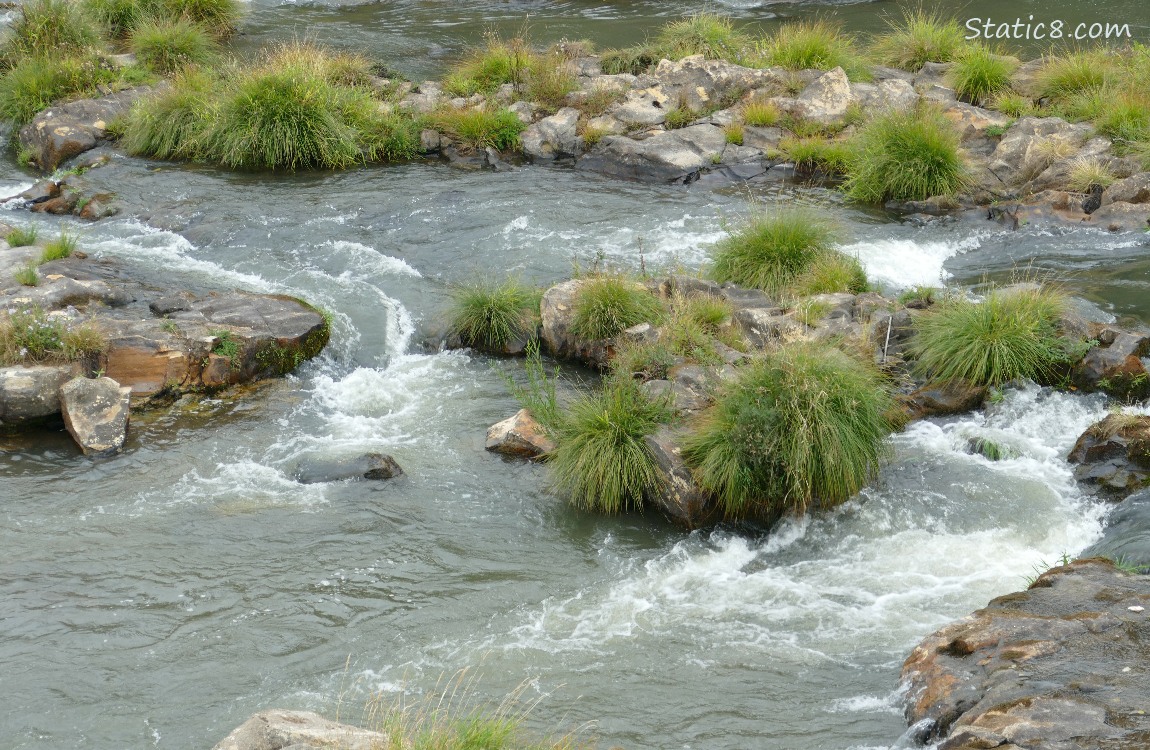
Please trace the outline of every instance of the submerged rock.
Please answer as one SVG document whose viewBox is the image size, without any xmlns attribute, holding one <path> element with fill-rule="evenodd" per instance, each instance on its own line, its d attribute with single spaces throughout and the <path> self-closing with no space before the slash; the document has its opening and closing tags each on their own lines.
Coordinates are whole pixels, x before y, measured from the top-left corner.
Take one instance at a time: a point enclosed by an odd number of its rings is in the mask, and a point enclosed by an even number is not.
<svg viewBox="0 0 1150 750">
<path fill-rule="evenodd" d="M 1072 464 L 1076 464 L 1075 475 L 1078 480 L 1096 486 L 1105 493 L 1124 495 L 1150 484 L 1150 416 L 1116 413 L 1089 427 L 1077 440 L 1067 459 Z"/>
<path fill-rule="evenodd" d="M 1090 750 L 1144 747 L 1150 724 L 1145 707 L 1150 704 L 1150 690 L 1142 666 L 1150 656 L 1150 577 L 1119 572 L 1110 562 L 1094 558 L 1046 571 L 1025 591 L 996 598 L 987 607 L 928 636 L 904 662 L 902 674 L 908 697 L 906 721 L 928 727 L 926 740 L 941 740 L 939 750 L 978 750 L 1000 747 L 1022 750 Z"/>
<path fill-rule="evenodd" d="M 74 378 L 60 388 L 60 406 L 67 430 L 86 455 L 115 453 L 120 450 L 125 442 L 129 418 L 131 389 L 107 377 L 95 378 Z"/>
<path fill-rule="evenodd" d="M 319 456 L 304 457 L 297 466 L 294 476 L 296 480 L 302 484 L 313 484 L 354 479 L 380 480 L 395 478 L 405 474 L 398 463 L 389 455 L 374 452 L 351 458 L 331 458 Z"/>
<path fill-rule="evenodd" d="M 722 129 L 710 124 L 703 124 L 659 133 L 649 138 L 638 140 L 623 136 L 604 136 L 592 151 L 578 162 L 578 168 L 621 178 L 647 182 L 672 183 L 688 183 L 697 179 L 701 170 L 716 163 L 716 156 L 720 157 L 726 147 L 726 135 Z"/>
<path fill-rule="evenodd" d="M 945 383 L 927 385 L 906 396 L 901 396 L 899 399 L 910 420 L 917 420 L 929 417 L 964 413 L 979 408 L 986 398 L 988 391 L 986 387 L 971 385 L 956 381 Z"/>
<path fill-rule="evenodd" d="M 546 433 L 540 424 L 527 409 L 521 409 L 515 415 L 499 422 L 488 429 L 485 444 L 486 450 L 523 458 L 536 458 L 555 450 L 556 444 Z"/>
<path fill-rule="evenodd" d="M 279 710 L 273 709 L 256 714 L 214 746 L 213 750 L 312 750 L 320 748 L 339 748 L 343 750 L 374 750 L 390 746 L 390 741 L 384 734 L 331 721 L 311 712 Z"/>
<path fill-rule="evenodd" d="M 1150 569 L 1150 488 L 1131 495 L 1117 505 L 1107 517 L 1102 539 L 1092 545 L 1082 552 L 1082 557 L 1104 556 L 1119 562 L 1124 566 L 1134 566 L 1145 570 Z"/>
</svg>

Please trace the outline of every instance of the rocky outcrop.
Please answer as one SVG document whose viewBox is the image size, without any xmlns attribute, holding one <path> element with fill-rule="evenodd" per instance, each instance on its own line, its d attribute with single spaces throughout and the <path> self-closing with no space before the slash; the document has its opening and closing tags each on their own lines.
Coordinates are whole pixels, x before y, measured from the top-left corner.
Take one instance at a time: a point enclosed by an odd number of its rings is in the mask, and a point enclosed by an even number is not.
<svg viewBox="0 0 1150 750">
<path fill-rule="evenodd" d="M 1150 172 L 1143 172 L 1118 181 L 1106 188 L 1102 196 L 1102 205 L 1106 206 L 1115 203 L 1144 204 L 1150 202 Z"/>
<path fill-rule="evenodd" d="M 1122 413 L 1113 413 L 1087 429 L 1077 440 L 1067 459 L 1071 464 L 1075 464 L 1075 478 L 1108 494 L 1123 496 L 1150 484 L 1150 416 Z"/>
<path fill-rule="evenodd" d="M 954 381 L 945 383 L 928 384 L 905 396 L 899 396 L 899 402 L 910 421 L 931 417 L 958 414 L 974 410 L 980 407 L 987 397 L 988 391 L 985 386 L 976 386 Z"/>
<path fill-rule="evenodd" d="M 35 163 L 42 170 L 53 171 L 63 162 L 108 141 L 108 124 L 118 116 L 126 113 L 137 99 L 151 91 L 150 87 L 140 87 L 122 91 L 95 99 L 83 99 L 54 106 L 36 115 L 32 121 L 19 131 L 20 146 L 30 152 Z"/>
<path fill-rule="evenodd" d="M 598 367 L 605 367 L 611 354 L 609 341 L 588 341 L 577 336 L 571 330 L 575 303 L 579 290 L 587 281 L 574 279 L 552 287 L 545 292 L 540 303 L 541 339 L 550 355 L 560 359 L 576 359 Z"/>
<path fill-rule="evenodd" d="M 1102 556 L 1112 560 L 1120 561 L 1123 566 L 1137 568 L 1143 573 L 1150 572 L 1150 489 L 1134 493 L 1116 505 L 1107 517 L 1102 538 L 1083 551 L 1082 558 Z"/>
<path fill-rule="evenodd" d="M 301 484 L 313 484 L 340 481 L 351 479 L 381 480 L 392 479 L 403 475 L 404 471 L 391 455 L 373 452 L 358 456 L 345 458 L 335 458 L 320 456 L 306 456 L 300 460 L 293 474 L 294 478 Z"/>
<path fill-rule="evenodd" d="M 720 159 L 727 145 L 726 137 L 722 129 L 708 123 L 669 131 L 662 131 L 648 138 L 637 140 L 624 136 L 604 136 L 592 150 L 577 163 L 578 168 L 620 178 L 640 181 L 669 183 L 687 183 L 696 180 L 703 169 L 716 163 L 716 156 Z"/>
<path fill-rule="evenodd" d="M 554 441 L 527 409 L 521 409 L 515 415 L 499 422 L 488 429 L 485 442 L 485 450 L 521 458 L 538 458 L 554 451 L 556 445 Z"/>
<path fill-rule="evenodd" d="M 319 750 L 325 748 L 339 748 L 343 750 L 375 750 L 392 745 L 387 736 L 381 733 L 330 721 L 312 712 L 281 710 L 269 710 L 255 714 L 215 746 L 212 750 Z"/>
<path fill-rule="evenodd" d="M 1123 573 L 1106 560 L 1088 559 L 1051 569 L 1039 577 L 1026 591 L 999 597 L 981 610 L 928 636 L 905 661 L 902 673 L 907 692 L 906 717 L 920 740 L 937 742 L 938 750 L 980 750 L 999 747 L 1012 750 L 1094 750 L 1144 747 L 1150 732 L 1150 719 L 1146 712 L 1150 694 L 1141 666 L 1150 656 L 1150 577 Z"/>
<path fill-rule="evenodd" d="M 122 449 L 126 438 L 130 407 L 130 388 L 120 386 L 115 380 L 105 377 L 94 379 L 76 378 L 68 382 L 60 388 L 60 406 L 67 430 L 86 455 L 100 455 L 114 453 Z"/>
<path fill-rule="evenodd" d="M 1147 358 L 1150 353 L 1150 330 L 1140 328 L 1124 329 L 1108 326 L 1098 326 L 1092 338 L 1099 343 L 1090 348 L 1082 359 L 1074 365 L 1071 375 L 1073 383 L 1080 389 L 1088 391 L 1102 391 L 1130 402 L 1150 397 L 1150 372 L 1147 368 Z"/>
<path fill-rule="evenodd" d="M 581 143 L 576 131 L 580 114 L 579 110 L 572 108 L 563 108 L 553 115 L 542 119 L 528 127 L 521 135 L 521 142 L 524 153 L 535 160 L 552 160 L 562 157 L 573 157 L 579 155 Z"/>
<path fill-rule="evenodd" d="M 61 410 L 59 393 L 61 386 L 79 374 L 80 367 L 75 364 L 54 365 L 15 366 L 0 368 L 0 425 L 17 425 L 58 415 Z"/>
</svg>

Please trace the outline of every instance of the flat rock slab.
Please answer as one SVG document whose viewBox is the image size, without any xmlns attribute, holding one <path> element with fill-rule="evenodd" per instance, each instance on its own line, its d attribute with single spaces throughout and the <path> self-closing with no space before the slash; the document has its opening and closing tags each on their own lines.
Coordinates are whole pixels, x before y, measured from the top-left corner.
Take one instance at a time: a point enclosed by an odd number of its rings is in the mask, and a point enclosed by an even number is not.
<svg viewBox="0 0 1150 750">
<path fill-rule="evenodd" d="M 67 430 L 86 455 L 97 455 L 113 453 L 122 449 L 126 437 L 130 408 L 131 387 L 121 387 L 115 380 L 105 377 L 94 379 L 76 378 L 65 383 L 60 389 L 60 408 Z"/>
<path fill-rule="evenodd" d="M 0 369 L 0 423 L 20 423 L 52 416 L 60 412 L 60 387 L 78 374 L 77 367 L 69 365 L 13 366 Z"/>
<path fill-rule="evenodd" d="M 620 178 L 646 182 L 677 183 L 690 182 L 697 178 L 701 170 L 716 163 L 715 156 L 721 156 L 726 147 L 726 135 L 722 129 L 708 123 L 659 133 L 649 138 L 637 140 L 624 136 L 606 136 L 599 141 L 594 150 L 577 163 L 578 168 Z"/>
<path fill-rule="evenodd" d="M 939 742 L 938 750 L 971 750 L 1000 747 L 1034 750 L 1093 750 L 1150 747 L 1150 685 L 1144 669 L 1150 654 L 1150 577 L 1122 572 L 1105 559 L 1091 558 L 1048 570 L 1025 591 L 996 598 L 985 608 L 925 638 L 903 665 L 903 678 L 908 690 L 907 721 L 928 728 L 923 739 Z"/>
<path fill-rule="evenodd" d="M 376 750 L 392 746 L 385 734 L 330 721 L 312 712 L 277 710 L 269 710 L 254 715 L 215 746 L 213 750 L 306 750 L 326 748 L 338 748 L 342 750 Z"/>
</svg>

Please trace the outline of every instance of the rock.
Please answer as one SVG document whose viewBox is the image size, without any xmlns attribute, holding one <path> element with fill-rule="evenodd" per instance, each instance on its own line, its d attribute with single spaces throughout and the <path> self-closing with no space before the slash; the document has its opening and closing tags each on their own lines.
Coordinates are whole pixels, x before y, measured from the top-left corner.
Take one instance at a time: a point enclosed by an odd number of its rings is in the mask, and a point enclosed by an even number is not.
<svg viewBox="0 0 1150 750">
<path fill-rule="evenodd" d="M 850 83 L 851 102 L 856 103 L 869 113 L 880 113 L 892 111 L 904 112 L 914 108 L 921 97 L 908 80 L 897 78 L 892 78 L 871 84 L 865 83 Z"/>
<path fill-rule="evenodd" d="M 734 317 L 735 323 L 743 337 L 755 348 L 764 348 L 773 343 L 801 338 L 806 335 L 809 329 L 806 325 L 790 316 L 780 314 L 779 308 L 745 308 L 737 310 Z"/>
<path fill-rule="evenodd" d="M 1103 537 L 1082 552 L 1081 557 L 1085 558 L 1099 556 L 1104 556 L 1112 560 L 1120 561 L 1125 565 L 1137 566 L 1145 570 L 1150 568 L 1150 489 L 1134 493 L 1118 504 L 1109 514 L 1106 519 Z"/>
<path fill-rule="evenodd" d="M 33 366 L 15 366 L 0 368 L 0 424 L 17 424 L 52 416 L 60 412 L 60 389 L 62 385 L 78 375 L 78 368 L 72 365 L 37 365 Z"/>
<path fill-rule="evenodd" d="M 1095 184 L 1090 186 L 1086 199 L 1082 202 L 1081 207 L 1083 213 L 1089 215 L 1094 213 L 1101 205 L 1103 192 L 1103 188 L 1100 184 Z"/>
<path fill-rule="evenodd" d="M 818 123 L 829 124 L 840 121 L 845 115 L 852 98 L 849 80 L 841 67 L 836 67 L 821 76 L 805 88 L 796 99 L 797 106 L 791 109 L 792 114 Z"/>
<path fill-rule="evenodd" d="M 321 456 L 309 456 L 302 459 L 295 469 L 294 477 L 300 484 L 313 484 L 355 479 L 379 480 L 396 478 L 404 474 L 403 470 L 390 455 L 375 452 L 371 452 L 352 458 L 329 458 Z"/>
<path fill-rule="evenodd" d="M 1077 440 L 1067 459 L 1069 463 L 1076 464 L 1075 476 L 1078 480 L 1095 486 L 1103 492 L 1123 496 L 1150 484 L 1150 416 L 1116 413 L 1089 427 Z"/>
<path fill-rule="evenodd" d="M 1150 172 L 1143 172 L 1114 183 L 1105 190 L 1102 196 L 1101 205 L 1108 205 L 1117 202 L 1136 204 L 1150 203 Z"/>
<path fill-rule="evenodd" d="M 551 160 L 564 156 L 577 156 L 580 150 L 580 139 L 576 133 L 576 128 L 580 114 L 579 110 L 570 107 L 561 109 L 554 115 L 547 117 L 528 127 L 520 136 L 524 153 L 536 160 Z"/>
<path fill-rule="evenodd" d="M 420 150 L 424 153 L 435 153 L 439 151 L 442 145 L 442 137 L 440 133 L 432 129 L 421 129 L 420 138 Z"/>
<path fill-rule="evenodd" d="M 1104 205 L 1093 213 L 1090 218 L 1099 227 L 1113 232 L 1126 231 L 1147 231 L 1150 227 L 1150 203 L 1133 204 L 1122 202 L 1116 202 Z"/>
<path fill-rule="evenodd" d="M 1144 329 L 1126 330 L 1103 327 L 1098 332 L 1099 343 L 1088 350 L 1085 356 L 1072 367 L 1071 378 L 1074 385 L 1084 391 L 1102 391 L 1125 400 L 1140 400 L 1150 397 L 1150 373 L 1143 358 L 1150 354 L 1150 331 Z"/>
<path fill-rule="evenodd" d="M 1090 137 L 1093 131 L 1088 123 L 1071 124 L 1059 118 L 1025 117 L 1013 125 L 1000 140 L 989 160 L 988 169 L 1002 183 L 996 186 L 1018 187 L 1041 174 L 1057 160 L 1064 160 L 1077 153 Z"/>
<path fill-rule="evenodd" d="M 1017 67 L 1011 77 L 1010 87 L 1016 92 L 1031 99 L 1037 100 L 1042 95 L 1040 74 L 1047 61 L 1041 57 L 1024 63 Z"/>
<path fill-rule="evenodd" d="M 645 501 L 655 506 L 672 522 L 689 529 L 697 528 L 713 520 L 718 514 L 718 510 L 712 498 L 695 483 L 693 473 L 683 460 L 678 443 L 685 433 L 663 426 L 655 434 L 644 437 L 644 444 L 654 457 L 661 481 L 661 489 L 646 496 Z"/>
<path fill-rule="evenodd" d="M 536 458 L 553 451 L 556 447 L 554 440 L 547 436 L 543 428 L 527 409 L 521 409 L 515 415 L 496 424 L 489 428 L 486 435 L 485 449 L 491 451 L 507 455 L 525 458 Z"/>
<path fill-rule="evenodd" d="M 661 132 L 649 138 L 639 141 L 623 136 L 604 136 L 592 151 L 577 162 L 578 168 L 616 177 L 648 182 L 673 183 L 687 183 L 697 178 L 701 170 L 712 165 L 716 155 L 721 155 L 727 144 L 723 130 L 712 125 L 697 125 L 671 131 Z"/>
<path fill-rule="evenodd" d="M 587 280 L 573 279 L 550 288 L 543 295 L 540 306 L 541 339 L 550 354 L 556 358 L 580 360 L 596 367 L 606 367 L 611 353 L 607 341 L 587 341 L 576 336 L 571 331 L 574 303 L 580 288 Z"/>
<path fill-rule="evenodd" d="M 736 309 L 747 308 L 772 308 L 778 310 L 778 308 L 762 290 L 739 287 L 730 284 L 722 286 L 719 296 L 728 302 Z"/>
<path fill-rule="evenodd" d="M 67 430 L 86 455 L 100 455 L 118 452 L 125 442 L 129 417 L 131 387 L 121 387 L 119 383 L 107 376 L 94 379 L 74 378 L 61 386 L 59 392 L 60 406 Z"/>
<path fill-rule="evenodd" d="M 400 107 L 412 110 L 422 114 L 429 114 L 439 107 L 445 96 L 438 82 L 433 81 L 425 81 L 419 85 L 417 90 L 406 95 L 400 102 Z"/>
<path fill-rule="evenodd" d="M 986 137 L 985 132 L 988 127 L 1005 128 L 1011 124 L 1011 118 L 1007 115 L 961 102 L 955 102 L 950 104 L 943 109 L 944 116 L 953 123 L 963 142 L 969 144 L 973 141 Z M 998 147 L 993 147 L 988 153 L 996 151 Z"/>
<path fill-rule="evenodd" d="M 954 63 L 926 62 L 915 75 L 913 81 L 914 88 L 921 92 L 935 86 L 947 87 L 948 74 Z"/>
<path fill-rule="evenodd" d="M 964 413 L 980 408 L 989 391 L 983 386 L 976 386 L 958 382 L 950 382 L 941 384 L 931 384 L 918 389 L 908 395 L 899 397 L 902 406 L 911 421 L 934 416 L 940 416 Z"/>
<path fill-rule="evenodd" d="M 912 725 L 922 722 L 931 728 L 922 739 L 948 750 L 1000 747 L 1018 750 L 1086 750 L 1143 746 L 1146 730 L 1145 707 L 1150 701 L 1150 691 L 1139 666 L 1150 656 L 1150 619 L 1137 610 L 1150 603 L 1150 577 L 1125 574 L 1106 561 L 1094 558 L 1051 569 L 1038 578 L 1026 591 L 995 598 L 987 607 L 926 637 L 903 664 L 902 677 L 907 690 L 906 720 Z"/>
<path fill-rule="evenodd" d="M 152 90 L 148 86 L 125 90 L 96 99 L 82 99 L 54 106 L 36 115 L 30 123 L 20 130 L 19 137 L 20 145 L 34 154 L 33 159 L 42 170 L 53 171 L 62 162 L 108 141 L 107 124 L 118 116 L 126 113 L 135 101 Z"/>
<path fill-rule="evenodd" d="M 523 123 L 528 124 L 534 122 L 537 107 L 530 102 L 520 101 L 512 104 L 508 109 L 516 114 Z"/>
<path fill-rule="evenodd" d="M 780 142 L 788 133 L 781 128 L 771 127 L 744 126 L 743 145 L 763 151 L 777 150 Z"/>
<path fill-rule="evenodd" d="M 713 281 L 683 274 L 672 274 L 661 287 L 662 296 L 670 297 L 674 294 L 679 294 L 686 297 L 697 296 L 722 297 L 722 290 L 719 284 Z"/>
<path fill-rule="evenodd" d="M 18 195 L 17 198 L 24 201 L 29 204 L 33 205 L 43 203 L 59 196 L 61 192 L 60 186 L 55 180 L 45 179 L 37 182 L 31 187 Z"/>
<path fill-rule="evenodd" d="M 608 111 L 610 115 L 627 129 L 639 127 L 660 125 L 666 120 L 666 111 L 673 105 L 668 102 L 666 94 L 660 89 L 646 89 L 638 91 L 629 92 L 625 101 L 611 107 Z"/>
<path fill-rule="evenodd" d="M 777 69 L 753 69 L 740 66 L 721 60 L 707 60 L 700 54 L 673 61 L 664 59 L 660 61 L 653 74 L 665 102 L 670 102 L 670 106 L 683 105 L 692 110 L 699 112 L 716 109 L 715 104 L 753 90 L 765 89 L 771 92 L 782 91 L 785 86 L 785 73 Z"/>
<path fill-rule="evenodd" d="M 149 303 L 149 308 L 156 316 L 165 316 L 172 313 L 191 310 L 192 295 L 188 294 L 176 294 L 166 296 L 156 299 Z"/>
<path fill-rule="evenodd" d="M 385 734 L 333 722 L 311 712 L 279 710 L 270 710 L 256 714 L 214 746 L 213 750 L 316 750 L 320 748 L 338 748 L 342 750 L 374 750 L 391 745 L 390 741 Z"/>
</svg>

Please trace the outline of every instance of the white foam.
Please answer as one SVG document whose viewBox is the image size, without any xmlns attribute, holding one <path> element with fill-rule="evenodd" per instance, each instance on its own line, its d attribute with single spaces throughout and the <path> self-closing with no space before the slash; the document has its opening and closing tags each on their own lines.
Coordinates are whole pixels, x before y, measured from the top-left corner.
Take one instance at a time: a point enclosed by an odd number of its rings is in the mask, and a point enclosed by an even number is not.
<svg viewBox="0 0 1150 750">
<path fill-rule="evenodd" d="M 979 248 L 981 244 L 979 237 L 971 236 L 959 241 L 933 241 L 921 242 L 911 239 L 888 239 L 864 241 L 840 247 L 843 253 L 859 259 L 871 280 L 885 284 L 896 290 L 919 286 L 944 286 L 951 274 L 944 269 L 945 262 L 956 255 Z"/>
<path fill-rule="evenodd" d="M 405 261 L 379 252 L 373 247 L 356 242 L 343 240 L 335 240 L 322 243 L 319 248 L 328 248 L 347 257 L 348 261 L 348 270 L 370 275 L 399 275 L 420 278 L 421 273 Z"/>
<path fill-rule="evenodd" d="M 293 506 L 304 509 L 327 502 L 325 486 L 321 484 L 302 485 L 279 470 L 251 458 L 239 458 L 207 470 L 193 469 L 170 486 L 140 494 L 135 503 L 136 509 L 140 510 L 189 504 L 215 506 L 223 512 L 240 512 L 278 506 Z"/>
</svg>

